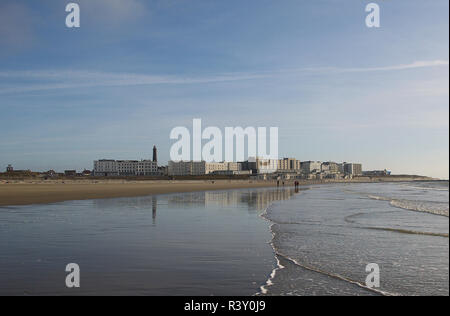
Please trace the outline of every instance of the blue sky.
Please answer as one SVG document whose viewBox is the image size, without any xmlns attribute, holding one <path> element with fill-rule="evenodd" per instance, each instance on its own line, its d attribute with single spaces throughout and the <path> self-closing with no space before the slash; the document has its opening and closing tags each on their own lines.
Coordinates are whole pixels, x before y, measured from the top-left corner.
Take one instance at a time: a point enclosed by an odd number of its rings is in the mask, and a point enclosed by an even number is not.
<svg viewBox="0 0 450 316">
<path fill-rule="evenodd" d="M 412 173 L 448 178 L 449 170 L 449 49 L 449 2 L 445 0 L 423 1 L 391 0 L 375 1 L 381 7 L 381 27 L 377 29 L 365 27 L 365 1 L 310 0 L 185 1 L 177 0 L 144 1 L 138 0 L 80 0 L 81 26 L 78 30 L 65 28 L 65 6 L 69 1 L 39 1 L 1 0 L 0 6 L 0 168 L 12 163 L 16 169 L 55 170 L 92 168 L 92 161 L 99 158 L 138 159 L 150 157 L 153 144 L 158 146 L 160 159 L 164 164 L 169 158 L 170 130 L 177 126 L 191 127 L 193 118 L 201 118 L 204 126 L 279 126 L 279 155 L 308 160 L 360 161 L 366 170 L 387 168 L 396 173 Z"/>
</svg>

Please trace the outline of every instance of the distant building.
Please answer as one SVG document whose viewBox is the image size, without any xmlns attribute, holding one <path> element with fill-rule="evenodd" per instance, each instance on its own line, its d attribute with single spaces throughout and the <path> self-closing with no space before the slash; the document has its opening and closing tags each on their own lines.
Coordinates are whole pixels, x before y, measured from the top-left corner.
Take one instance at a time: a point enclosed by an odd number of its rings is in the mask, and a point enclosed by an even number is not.
<svg viewBox="0 0 450 316">
<path fill-rule="evenodd" d="M 94 171 L 93 169 L 94 176 L 150 176 L 159 175 L 158 170 L 157 162 L 150 160 L 112 160 L 104 159 L 100 160 L 94 161 Z"/>
<path fill-rule="evenodd" d="M 117 163 L 115 160 L 105 159 L 101 159 L 103 160 L 94 161 L 94 166 L 93 170 L 94 176 L 117 176 L 119 175 L 117 167 Z"/>
<path fill-rule="evenodd" d="M 218 175 L 228 175 L 226 176 L 235 175 L 250 175 L 252 174 L 251 170 L 222 170 L 218 171 L 214 171 L 209 174 Z"/>
<path fill-rule="evenodd" d="M 76 170 L 65 170 L 64 173 L 65 176 L 76 176 L 77 174 Z"/>
<path fill-rule="evenodd" d="M 57 176 L 57 173 L 53 170 L 47 170 L 49 171 L 45 172 L 45 175 L 48 177 L 53 177 Z"/>
<path fill-rule="evenodd" d="M 6 168 L 6 172 L 13 172 L 14 170 L 12 165 L 10 163 Z"/>
<path fill-rule="evenodd" d="M 91 176 L 91 171 L 89 170 L 85 170 L 87 169 L 83 170 L 82 175 L 83 176 Z"/>
<path fill-rule="evenodd" d="M 346 175 L 359 176 L 363 174 L 362 169 L 362 164 L 356 163 L 344 163 L 344 174 Z"/>
<path fill-rule="evenodd" d="M 301 169 L 301 162 L 298 160 L 294 158 L 283 158 L 278 160 L 278 164 L 277 167 L 278 171 L 300 171 Z"/>
<path fill-rule="evenodd" d="M 338 164 L 335 162 L 331 162 L 331 161 L 329 162 L 323 162 L 321 166 L 321 171 L 326 175 L 331 174 L 335 174 L 340 173 Z"/>
<path fill-rule="evenodd" d="M 251 169 L 253 174 L 262 174 L 273 173 L 277 171 L 278 169 L 279 164 L 279 160 L 277 159 L 270 159 L 257 157 L 255 158 L 249 158 L 248 162 L 245 164 L 249 171 Z"/>
<path fill-rule="evenodd" d="M 194 161 L 169 161 L 168 166 L 168 176 L 194 176 L 199 175 L 216 174 L 221 173 L 228 174 L 230 170 L 236 174 L 242 171 L 242 164 L 235 162 L 216 162 Z"/>
<path fill-rule="evenodd" d="M 387 176 L 391 175 L 391 172 L 385 169 L 383 170 L 377 170 L 367 171 L 363 171 L 363 175 L 366 176 Z"/>
<path fill-rule="evenodd" d="M 173 161 L 169 161 L 168 164 L 168 175 L 171 176 L 181 176 L 192 175 L 193 171 L 193 162 L 191 161 L 176 161 L 178 162 Z"/>
<path fill-rule="evenodd" d="M 305 161 L 301 162 L 301 171 L 306 174 L 321 172 L 321 168 L 322 164 L 320 161 Z"/>
<path fill-rule="evenodd" d="M 238 162 L 227 162 L 228 166 L 227 170 L 234 171 L 242 171 L 242 163 Z"/>
<path fill-rule="evenodd" d="M 159 166 L 157 167 L 158 173 L 158 175 L 163 176 L 167 176 L 168 174 L 168 167 L 166 166 Z"/>
<path fill-rule="evenodd" d="M 137 163 L 137 171 L 135 171 L 135 175 L 142 176 L 151 176 L 158 175 L 158 170 L 157 161 L 155 160 L 151 161 L 149 160 L 143 160 L 138 162 Z M 154 156 L 154 160 L 157 157 L 155 156 Z M 120 170 L 119 173 L 120 175 Z"/>
<path fill-rule="evenodd" d="M 331 174 L 327 174 L 326 173 L 325 178 L 330 179 L 336 180 L 340 180 L 344 178 L 344 175 L 340 173 L 329 173 Z"/>
</svg>

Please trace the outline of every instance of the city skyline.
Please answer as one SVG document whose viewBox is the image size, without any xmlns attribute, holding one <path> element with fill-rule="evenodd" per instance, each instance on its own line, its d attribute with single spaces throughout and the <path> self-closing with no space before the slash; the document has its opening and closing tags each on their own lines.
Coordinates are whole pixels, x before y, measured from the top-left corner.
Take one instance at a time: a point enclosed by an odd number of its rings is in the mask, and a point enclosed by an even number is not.
<svg viewBox="0 0 450 316">
<path fill-rule="evenodd" d="M 170 131 L 174 126 L 191 126 L 192 118 L 202 118 L 206 126 L 277 126 L 279 130 L 279 156 L 318 161 L 363 161 L 366 170 L 390 168 L 394 174 L 416 174 L 448 179 L 449 151 L 448 96 L 448 1 L 439 0 L 428 3 L 417 1 L 381 2 L 381 28 L 369 30 L 364 23 L 366 1 L 342 3 L 337 1 L 288 2 L 278 7 L 273 1 L 219 2 L 192 1 L 188 4 L 178 1 L 129 1 L 81 0 L 81 27 L 75 30 L 64 27 L 65 2 L 49 1 L 40 3 L 6 0 L 0 4 L 0 131 L 0 165 L 2 169 L 11 164 L 18 169 L 30 169 L 39 171 L 92 168 L 92 160 L 111 157 L 115 159 L 152 158 L 152 144 L 158 144 L 158 158 L 165 165 L 169 159 Z"/>
</svg>

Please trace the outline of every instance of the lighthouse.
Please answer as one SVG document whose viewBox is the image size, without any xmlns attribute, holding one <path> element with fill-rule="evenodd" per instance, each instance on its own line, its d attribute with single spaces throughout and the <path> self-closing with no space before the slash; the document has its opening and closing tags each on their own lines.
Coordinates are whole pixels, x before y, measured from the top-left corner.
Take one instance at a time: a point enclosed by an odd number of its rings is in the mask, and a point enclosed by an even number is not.
<svg viewBox="0 0 450 316">
<path fill-rule="evenodd" d="M 155 145 L 153 147 L 153 162 L 157 162 L 157 149 Z"/>
</svg>

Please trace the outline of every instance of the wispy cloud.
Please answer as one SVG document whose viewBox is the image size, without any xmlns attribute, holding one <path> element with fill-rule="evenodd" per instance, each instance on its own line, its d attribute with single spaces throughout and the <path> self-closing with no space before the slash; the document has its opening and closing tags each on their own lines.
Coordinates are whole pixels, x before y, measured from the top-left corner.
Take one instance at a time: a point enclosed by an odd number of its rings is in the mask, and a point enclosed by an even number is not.
<svg viewBox="0 0 450 316">
<path fill-rule="evenodd" d="M 131 73 L 114 73 L 100 72 L 78 71 L 23 71 L 19 72 L 0 72 L 0 81 L 10 80 L 15 81 L 24 79 L 27 83 L 19 83 L 6 86 L 0 89 L 0 93 L 14 93 L 61 89 L 98 87 L 119 86 L 155 85 L 159 84 L 192 84 L 222 82 L 263 78 L 269 76 L 266 74 L 247 74 L 243 73 L 233 74 L 224 74 L 200 77 L 188 76 L 169 76 L 151 75 Z M 46 82 L 42 84 L 28 83 L 31 81 Z"/>
<path fill-rule="evenodd" d="M 229 73 L 204 76 L 156 75 L 147 74 L 82 71 L 56 70 L 57 71 L 8 71 L 0 72 L 0 94 L 9 94 L 25 92 L 66 89 L 121 86 L 155 85 L 162 84 L 200 84 L 232 81 L 253 80 L 277 77 L 292 73 L 305 75 L 318 73 L 323 75 L 330 74 L 384 71 L 398 71 L 412 69 L 429 67 L 448 66 L 450 62 L 443 60 L 436 60 L 432 61 L 419 61 L 408 64 L 395 65 L 378 67 L 356 68 L 346 68 L 326 67 L 304 68 L 287 70 L 246 73 Z"/>
<path fill-rule="evenodd" d="M 362 72 L 393 71 L 404 70 L 422 68 L 444 66 L 449 66 L 449 60 L 433 60 L 431 61 L 416 61 L 409 64 L 403 64 L 386 66 L 376 67 L 357 67 L 353 68 L 325 67 L 305 68 L 293 70 L 294 71 L 305 71 L 318 72 L 341 73 Z"/>
</svg>

